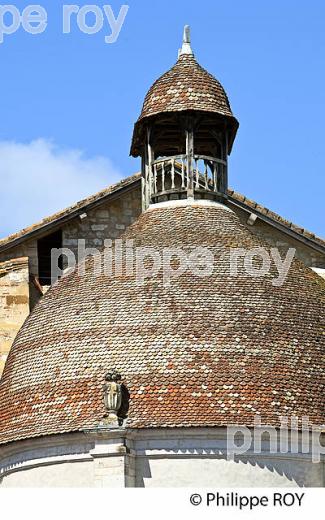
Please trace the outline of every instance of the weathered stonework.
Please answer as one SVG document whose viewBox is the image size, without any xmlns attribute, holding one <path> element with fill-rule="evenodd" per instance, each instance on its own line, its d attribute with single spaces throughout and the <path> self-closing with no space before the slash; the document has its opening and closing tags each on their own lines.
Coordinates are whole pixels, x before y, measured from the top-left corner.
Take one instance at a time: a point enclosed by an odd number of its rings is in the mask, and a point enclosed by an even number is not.
<svg viewBox="0 0 325 520">
<path fill-rule="evenodd" d="M 88 212 L 82 219 L 78 218 L 63 227 L 63 248 L 69 248 L 77 257 L 78 247 L 78 240 L 83 239 L 86 241 L 86 247 L 100 249 L 104 247 L 104 241 L 107 239 L 118 239 L 128 226 L 137 219 L 141 212 L 141 201 L 140 190 L 135 189 L 110 202 L 106 202 L 99 207 Z"/>
<path fill-rule="evenodd" d="M 29 278 L 28 257 L 23 257 L 0 263 L 0 375 L 1 375 L 6 359 L 12 344 L 18 332 L 29 313 Z"/>
<path fill-rule="evenodd" d="M 0 253 L 0 262 L 10 261 L 13 259 L 25 257 L 28 259 L 28 263 L 30 275 L 38 276 L 38 267 L 37 244 L 37 240 L 27 240 L 21 244 L 10 249 L 4 252 Z"/>
</svg>

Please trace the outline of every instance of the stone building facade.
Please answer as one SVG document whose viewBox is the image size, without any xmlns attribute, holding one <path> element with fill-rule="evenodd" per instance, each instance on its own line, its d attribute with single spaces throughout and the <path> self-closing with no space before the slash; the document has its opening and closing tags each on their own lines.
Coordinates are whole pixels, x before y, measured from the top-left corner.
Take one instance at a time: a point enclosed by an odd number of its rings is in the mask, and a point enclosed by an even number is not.
<svg viewBox="0 0 325 520">
<path fill-rule="evenodd" d="M 19 330 L 23 324 L 29 313 L 29 263 L 28 257 L 14 258 L 11 260 L 0 263 L 0 374 L 2 371 L 11 346 Z"/>
</svg>

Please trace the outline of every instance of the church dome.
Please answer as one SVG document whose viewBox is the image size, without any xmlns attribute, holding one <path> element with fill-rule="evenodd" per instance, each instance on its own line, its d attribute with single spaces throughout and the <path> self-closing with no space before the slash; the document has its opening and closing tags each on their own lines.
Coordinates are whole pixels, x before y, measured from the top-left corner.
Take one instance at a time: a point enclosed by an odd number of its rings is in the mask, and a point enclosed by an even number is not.
<svg viewBox="0 0 325 520">
<path fill-rule="evenodd" d="M 98 427 L 105 413 L 102 390 L 105 375 L 108 370 L 118 370 L 130 395 L 127 428 L 224 426 L 230 423 L 252 425 L 254 416 L 259 413 L 263 424 L 279 425 L 279 416 L 309 416 L 311 423 L 324 423 L 324 365 L 322 336 L 324 329 L 324 282 L 298 260 L 294 260 L 283 285 L 278 287 L 271 283 L 278 273 L 273 266 L 267 275 L 257 278 L 247 274 L 242 263 L 238 262 L 237 277 L 230 273 L 230 253 L 233 248 L 250 249 L 263 246 L 268 251 L 268 245 L 251 233 L 231 210 L 217 203 L 205 201 L 179 201 L 154 205 L 129 227 L 121 239 L 133 241 L 134 247 L 151 247 L 163 257 L 166 248 L 181 248 L 187 255 L 197 247 L 207 248 L 214 256 L 214 271 L 207 276 L 187 270 L 171 279 L 170 287 L 164 283 L 162 270 L 139 285 L 134 271 L 123 272 L 110 278 L 102 274 L 94 276 L 92 260 L 88 260 L 84 276 L 76 271 L 60 280 L 45 296 L 30 315 L 17 337 L 10 353 L 0 385 L 0 443 L 33 437 Z"/>
</svg>

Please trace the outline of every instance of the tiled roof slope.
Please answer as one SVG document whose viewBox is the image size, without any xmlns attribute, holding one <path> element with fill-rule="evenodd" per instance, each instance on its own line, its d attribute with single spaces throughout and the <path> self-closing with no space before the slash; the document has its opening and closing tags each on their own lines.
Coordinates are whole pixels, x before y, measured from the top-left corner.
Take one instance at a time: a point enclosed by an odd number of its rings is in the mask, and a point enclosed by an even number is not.
<svg viewBox="0 0 325 520">
<path fill-rule="evenodd" d="M 117 194 L 120 190 L 137 185 L 140 181 L 141 177 L 141 173 L 136 173 L 105 189 L 100 191 L 89 197 L 80 201 L 73 205 L 55 214 L 45 218 L 41 221 L 18 232 L 0 240 L 0 253 L 3 248 L 12 247 L 16 245 L 17 240 L 27 240 L 31 234 L 39 234 L 43 232 L 48 228 L 58 225 L 67 218 L 73 218 L 82 212 L 87 210 L 94 204 L 99 204 L 105 201 L 109 197 Z M 258 211 L 267 217 L 272 221 L 276 222 L 297 233 L 298 237 L 302 236 L 316 243 L 325 249 L 325 240 L 305 229 L 296 225 L 256 202 L 229 188 L 228 195 L 231 201 L 238 201 L 248 208 Z"/>
<path fill-rule="evenodd" d="M 276 213 L 262 205 L 232 189 L 228 189 L 228 196 L 230 201 L 239 202 L 245 207 L 268 218 L 270 222 L 278 223 L 283 226 L 284 230 L 287 229 L 292 231 L 296 233 L 298 237 L 300 236 L 310 240 L 316 243 L 323 248 L 325 248 L 325 240 L 306 229 L 302 227 L 297 225 L 290 221 L 282 217 Z"/>
<path fill-rule="evenodd" d="M 168 112 L 189 110 L 214 112 L 223 115 L 231 117 L 233 116 L 228 98 L 226 93 L 219 81 L 211 74 L 198 64 L 193 55 L 180 55 L 175 65 L 158 79 L 149 90 L 145 98 L 141 114 L 138 120 L 163 112 Z"/>
<path fill-rule="evenodd" d="M 239 266 L 237 278 L 229 275 L 229 248 L 269 247 L 241 224 L 235 213 L 220 208 L 196 206 L 157 208 L 144 212 L 125 234 L 123 239 L 133 239 L 135 246 L 152 246 L 161 253 L 165 247 L 179 247 L 188 252 L 199 246 L 208 247 L 214 255 L 215 267 L 212 275 L 206 278 L 193 275 L 188 271 L 173 280 L 170 287 L 164 287 L 161 273 L 147 280 L 143 286 L 138 286 L 132 274 L 107 279 L 103 276 L 93 277 L 92 261 L 88 262 L 86 276 L 78 277 L 76 272 L 63 279 L 51 289 L 35 308 L 18 335 L 10 353 L 0 385 L 0 443 L 26 438 L 96 427 L 104 415 L 102 388 L 104 375 L 111 367 L 119 370 L 131 395 L 128 426 L 132 428 L 190 426 L 218 426 L 234 423 L 251 425 L 255 414 L 260 413 L 263 423 L 279 425 L 279 416 L 309 416 L 311 423 L 324 424 L 324 327 L 325 283 L 298 260 L 294 260 L 283 287 L 274 287 L 271 282 L 276 275 L 273 268 L 266 277 L 252 278 Z"/>
</svg>

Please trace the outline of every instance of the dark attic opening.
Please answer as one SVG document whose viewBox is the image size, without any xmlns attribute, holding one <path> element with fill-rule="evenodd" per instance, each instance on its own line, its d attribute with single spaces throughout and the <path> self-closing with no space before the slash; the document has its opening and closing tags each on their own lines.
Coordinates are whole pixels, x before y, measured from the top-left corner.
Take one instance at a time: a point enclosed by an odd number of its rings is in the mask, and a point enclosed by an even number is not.
<svg viewBox="0 0 325 520">
<path fill-rule="evenodd" d="M 37 246 L 38 252 L 38 261 L 39 283 L 43 286 L 47 286 L 51 285 L 54 280 L 52 280 L 51 271 L 51 255 L 52 249 L 62 249 L 62 230 L 58 230 L 38 240 Z M 61 270 L 63 269 L 63 259 L 62 254 L 58 260 L 58 265 Z"/>
</svg>

